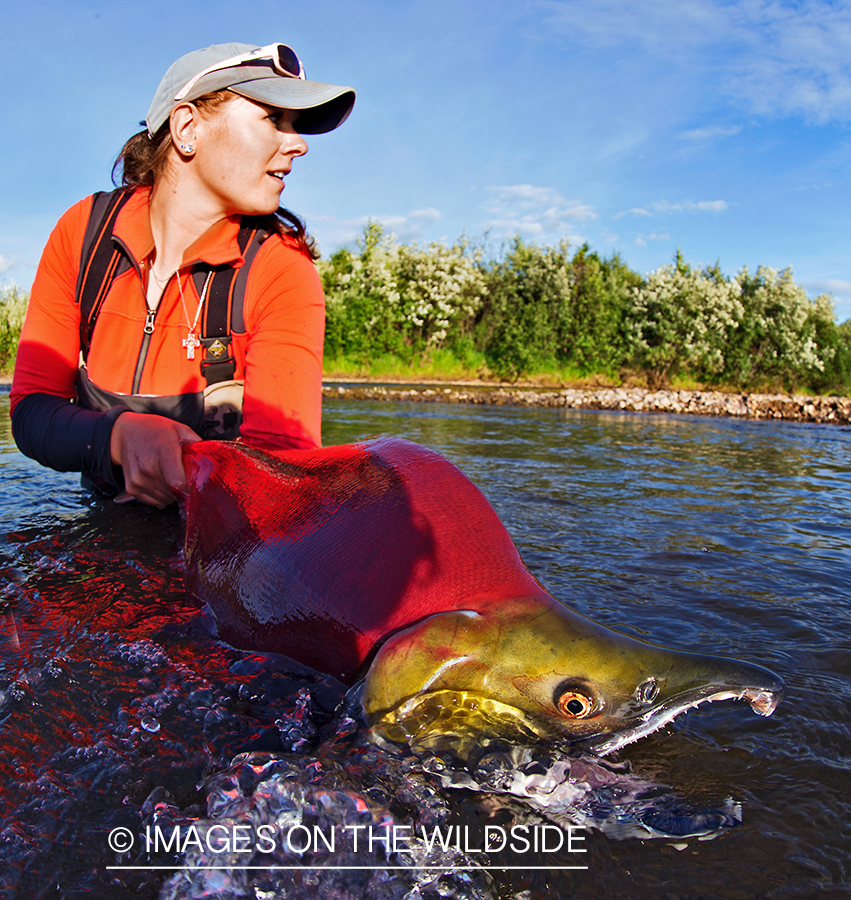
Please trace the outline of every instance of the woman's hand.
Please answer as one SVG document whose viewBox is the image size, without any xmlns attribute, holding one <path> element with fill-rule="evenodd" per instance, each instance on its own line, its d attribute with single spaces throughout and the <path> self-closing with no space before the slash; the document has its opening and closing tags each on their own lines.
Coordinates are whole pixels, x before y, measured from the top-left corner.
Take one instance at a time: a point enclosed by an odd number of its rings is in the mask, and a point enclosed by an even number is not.
<svg viewBox="0 0 851 900">
<path fill-rule="evenodd" d="M 110 451 L 113 463 L 122 466 L 125 483 L 125 495 L 120 495 L 119 500 L 132 497 L 150 505 L 162 508 L 174 502 L 179 494 L 188 491 L 182 459 L 182 447 L 202 439 L 187 426 L 168 418 L 156 415 L 125 412 L 116 419 L 111 432 Z"/>
</svg>

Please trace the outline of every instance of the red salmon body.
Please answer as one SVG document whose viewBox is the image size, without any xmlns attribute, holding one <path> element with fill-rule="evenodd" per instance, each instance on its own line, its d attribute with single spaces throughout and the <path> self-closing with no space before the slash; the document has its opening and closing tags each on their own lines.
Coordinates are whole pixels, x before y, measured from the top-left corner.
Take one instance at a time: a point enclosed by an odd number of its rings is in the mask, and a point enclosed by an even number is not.
<svg viewBox="0 0 851 900">
<path fill-rule="evenodd" d="M 526 569 L 508 533 L 485 497 L 455 465 L 433 451 L 401 439 L 384 438 L 360 444 L 335 446 L 313 451 L 259 452 L 239 443 L 199 442 L 184 450 L 189 492 L 186 508 L 185 550 L 187 590 L 213 607 L 221 637 L 237 646 L 281 653 L 351 683 L 378 642 L 389 634 L 437 612 L 466 609 L 482 612 L 517 597 L 550 597 Z"/>
<path fill-rule="evenodd" d="M 279 652 L 350 683 L 369 665 L 361 696 L 362 709 L 373 730 L 394 741 L 429 741 L 441 733 L 474 743 L 487 734 L 578 743 L 604 753 L 651 733 L 699 702 L 744 698 L 759 715 L 770 715 L 782 697 L 783 682 L 765 669 L 731 660 L 669 650 L 611 631 L 572 611 L 550 596 L 528 572 L 502 523 L 480 491 L 448 460 L 424 447 L 398 439 L 385 439 L 312 451 L 262 452 L 237 443 L 199 442 L 184 450 L 189 493 L 185 506 L 185 560 L 187 589 L 213 608 L 222 638 L 241 648 Z"/>
</svg>

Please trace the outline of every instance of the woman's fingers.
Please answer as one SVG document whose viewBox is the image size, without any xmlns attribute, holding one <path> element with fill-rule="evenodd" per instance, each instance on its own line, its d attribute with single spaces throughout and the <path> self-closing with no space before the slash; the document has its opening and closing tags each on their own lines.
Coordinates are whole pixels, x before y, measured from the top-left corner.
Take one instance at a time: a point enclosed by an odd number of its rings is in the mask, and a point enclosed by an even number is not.
<svg viewBox="0 0 851 900">
<path fill-rule="evenodd" d="M 185 493 L 187 488 L 182 458 L 182 446 L 201 439 L 194 431 L 183 424 L 161 416 L 125 412 L 118 417 L 113 427 L 110 446 L 112 461 L 123 468 L 126 494 L 145 503 L 161 508 L 175 502 L 177 493 Z"/>
</svg>

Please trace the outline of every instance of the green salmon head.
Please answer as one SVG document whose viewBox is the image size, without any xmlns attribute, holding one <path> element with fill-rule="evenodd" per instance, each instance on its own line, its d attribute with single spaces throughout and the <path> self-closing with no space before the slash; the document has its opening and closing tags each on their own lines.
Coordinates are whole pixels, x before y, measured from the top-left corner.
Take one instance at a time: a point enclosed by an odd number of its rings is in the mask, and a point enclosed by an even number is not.
<svg viewBox="0 0 851 900">
<path fill-rule="evenodd" d="M 430 734 L 451 734 L 475 739 L 476 735 L 555 740 L 605 754 L 655 731 L 682 713 L 702 703 L 724 699 L 745 699 L 759 715 L 770 716 L 783 696 L 783 681 L 766 669 L 733 660 L 669 650 L 622 635 L 573 612 L 556 601 L 537 597 L 512 601 L 490 611 L 459 610 L 434 615 L 391 636 L 379 650 L 367 674 L 362 701 L 366 717 L 376 731 L 392 740 L 422 740 Z"/>
</svg>

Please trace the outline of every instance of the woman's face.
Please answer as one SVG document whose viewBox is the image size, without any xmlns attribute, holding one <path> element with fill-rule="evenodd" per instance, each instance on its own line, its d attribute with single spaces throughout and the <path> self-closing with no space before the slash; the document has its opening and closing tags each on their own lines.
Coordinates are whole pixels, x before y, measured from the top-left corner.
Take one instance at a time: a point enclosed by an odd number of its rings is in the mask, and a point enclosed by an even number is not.
<svg viewBox="0 0 851 900">
<path fill-rule="evenodd" d="M 208 194 L 207 199 L 219 204 L 224 215 L 253 215 L 268 214 L 277 210 L 284 185 L 283 177 L 290 172 L 294 158 L 307 152 L 307 144 L 294 128 L 297 111 L 277 109 L 237 96 L 208 114 L 202 114 L 197 122 L 196 147 L 192 168 L 200 188 Z"/>
</svg>

